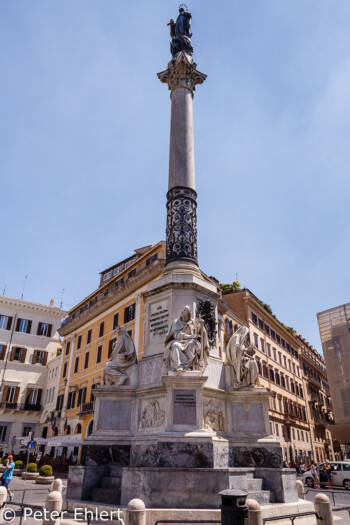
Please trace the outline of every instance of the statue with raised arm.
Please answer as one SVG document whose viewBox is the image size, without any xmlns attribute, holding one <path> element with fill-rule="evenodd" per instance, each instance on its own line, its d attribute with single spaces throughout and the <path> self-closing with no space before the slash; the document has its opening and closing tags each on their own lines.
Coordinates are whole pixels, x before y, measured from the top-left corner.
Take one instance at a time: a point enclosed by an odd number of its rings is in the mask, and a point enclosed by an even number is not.
<svg viewBox="0 0 350 525">
<path fill-rule="evenodd" d="M 176 371 L 180 372 L 188 370 L 193 371 L 202 371 L 206 368 L 209 352 L 209 348 L 208 335 L 203 321 L 198 315 L 196 319 L 191 318 L 191 310 L 189 306 L 185 306 L 182 311 L 180 317 L 173 322 L 166 336 L 166 345 L 164 355 L 165 364 L 168 371 Z"/>
<path fill-rule="evenodd" d="M 111 359 L 105 366 L 103 374 L 103 380 L 106 385 L 123 385 L 129 378 L 125 370 L 132 365 L 137 364 L 137 357 L 135 347 L 132 339 L 127 331 L 124 327 L 117 327 L 117 333 L 118 337 L 113 345 L 112 350 Z"/>
<path fill-rule="evenodd" d="M 193 48 L 191 40 L 192 34 L 190 31 L 191 27 L 191 20 L 192 16 L 185 5 L 181 4 L 179 8 L 179 14 L 175 23 L 172 18 L 168 24 L 170 27 L 170 35 L 172 39 L 170 46 L 173 57 L 176 57 L 180 51 L 184 51 L 192 56 L 193 52 Z"/>
<path fill-rule="evenodd" d="M 251 387 L 260 386 L 258 367 L 255 357 L 255 350 L 246 340 L 249 331 L 247 327 L 242 326 L 233 334 L 229 341 L 226 351 L 226 363 L 231 366 L 233 385 L 234 388 L 239 388 L 247 386 Z"/>
</svg>

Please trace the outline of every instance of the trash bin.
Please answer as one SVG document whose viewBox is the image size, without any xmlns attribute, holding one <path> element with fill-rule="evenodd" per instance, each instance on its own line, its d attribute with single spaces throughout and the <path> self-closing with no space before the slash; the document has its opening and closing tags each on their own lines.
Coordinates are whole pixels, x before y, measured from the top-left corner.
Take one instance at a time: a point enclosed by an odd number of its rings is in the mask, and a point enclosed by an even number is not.
<svg viewBox="0 0 350 525">
<path fill-rule="evenodd" d="M 219 494 L 222 499 L 222 503 L 220 507 L 221 511 L 221 525 L 248 525 L 248 507 L 245 502 L 248 495 L 248 493 L 239 489 L 229 489 L 220 492 Z"/>
</svg>

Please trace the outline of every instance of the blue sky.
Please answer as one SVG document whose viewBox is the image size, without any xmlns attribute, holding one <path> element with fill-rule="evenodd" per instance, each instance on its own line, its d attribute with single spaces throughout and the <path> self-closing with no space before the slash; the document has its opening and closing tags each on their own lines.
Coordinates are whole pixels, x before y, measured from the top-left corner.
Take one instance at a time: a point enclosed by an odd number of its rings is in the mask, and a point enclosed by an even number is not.
<svg viewBox="0 0 350 525">
<path fill-rule="evenodd" d="M 1 227 L 0 294 L 7 280 L 6 295 L 21 296 L 24 276 L 28 275 L 24 298 L 46 303 L 64 288 L 64 307 L 69 309 L 98 286 L 98 272 L 131 254 L 133 249 L 165 238 L 165 197 L 167 189 L 170 106 L 168 88 L 157 80 L 156 73 L 165 69 L 170 58 L 167 22 L 177 16 L 178 3 L 169 1 L 79 0 L 1 0 L 0 5 L 0 121 Z M 199 259 L 201 268 L 224 283 L 237 279 L 273 308 L 274 313 L 320 349 L 316 312 L 350 301 L 349 278 L 350 235 L 349 219 L 350 167 L 350 3 L 346 0 L 276 0 L 222 1 L 192 0 L 188 6 L 193 15 L 193 41 L 198 69 L 209 76 L 204 85 L 197 88 L 194 101 L 196 181 L 198 194 Z"/>
</svg>

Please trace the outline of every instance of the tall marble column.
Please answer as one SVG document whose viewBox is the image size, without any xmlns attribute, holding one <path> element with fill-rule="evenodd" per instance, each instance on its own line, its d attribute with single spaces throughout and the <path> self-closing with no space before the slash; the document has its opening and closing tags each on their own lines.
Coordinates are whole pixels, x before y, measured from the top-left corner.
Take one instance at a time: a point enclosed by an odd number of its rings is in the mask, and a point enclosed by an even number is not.
<svg viewBox="0 0 350 525">
<path fill-rule="evenodd" d="M 169 178 L 167 198 L 166 256 L 166 272 L 178 269 L 183 270 L 194 270 L 198 272 L 197 247 L 197 223 L 196 219 L 197 195 L 195 189 L 194 150 L 193 127 L 193 96 L 196 84 L 201 84 L 206 80 L 206 75 L 198 71 L 192 57 L 182 50 L 168 65 L 168 69 L 158 74 L 160 81 L 167 84 L 171 93 L 171 122 L 169 168 Z"/>
</svg>

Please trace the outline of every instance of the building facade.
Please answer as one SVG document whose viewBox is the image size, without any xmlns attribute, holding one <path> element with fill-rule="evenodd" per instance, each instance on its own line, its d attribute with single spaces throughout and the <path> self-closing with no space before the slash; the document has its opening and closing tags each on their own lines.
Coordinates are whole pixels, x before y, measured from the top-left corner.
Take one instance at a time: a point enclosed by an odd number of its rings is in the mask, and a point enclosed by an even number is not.
<svg viewBox="0 0 350 525">
<path fill-rule="evenodd" d="M 329 457 L 332 457 L 333 451 L 330 441 L 330 434 L 324 430 L 327 423 L 314 424 L 318 418 L 314 404 L 312 413 L 313 421 L 310 429 L 310 415 L 309 400 L 312 387 L 310 381 L 303 371 L 301 360 L 302 348 L 306 348 L 305 343 L 298 339 L 293 331 L 278 321 L 272 313 L 269 307 L 263 303 L 249 290 L 245 289 L 232 293 L 227 294 L 222 297 L 235 313 L 247 323 L 249 327 L 250 342 L 255 348 L 257 352 L 261 384 L 271 391 L 269 416 L 270 420 L 271 432 L 281 443 L 284 460 L 288 462 L 305 461 L 308 465 L 320 450 L 329 450 Z M 326 378 L 323 371 L 321 377 Z M 326 396 L 329 403 L 331 398 Z M 317 440 L 312 439 L 316 434 Z M 315 451 L 315 442 L 317 446 Z"/>
<path fill-rule="evenodd" d="M 329 381 L 330 392 L 332 397 L 335 424 L 332 428 L 332 433 L 334 438 L 342 447 L 344 457 L 350 457 L 350 303 L 318 313 L 317 315 L 321 340 Z"/>
<path fill-rule="evenodd" d="M 65 312 L 51 304 L 50 306 L 4 296 L 0 296 L 0 375 L 1 379 L 0 388 L 1 392 L 0 415 L 0 447 L 7 451 L 19 452 L 21 438 L 28 436 L 31 432 L 32 437 L 38 436 L 40 424 L 40 418 L 47 377 L 47 364 L 56 357 L 59 341 L 58 329 Z"/>
<path fill-rule="evenodd" d="M 165 242 L 159 243 L 136 250 L 132 256 L 101 272 L 99 287 L 83 301 L 70 311 L 67 318 L 60 328 L 60 333 L 64 338 L 58 393 L 54 415 L 59 436 L 65 435 L 65 444 L 71 435 L 73 439 L 79 436 L 83 439 L 92 432 L 94 407 L 94 389 L 103 382 L 103 370 L 111 354 L 113 344 L 116 338 L 116 329 L 122 325 L 131 335 L 138 353 L 138 358 L 142 359 L 144 340 L 144 319 L 145 315 L 143 299 L 143 293 L 149 283 L 161 275 L 165 262 Z M 68 447 L 55 451 L 59 455 L 70 455 L 72 450 Z M 55 433 L 49 428 L 48 433 L 49 437 Z"/>
</svg>

